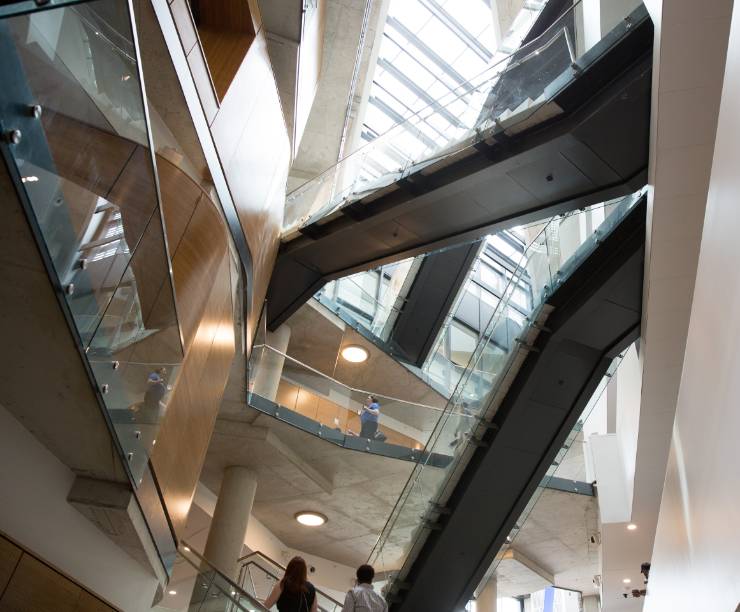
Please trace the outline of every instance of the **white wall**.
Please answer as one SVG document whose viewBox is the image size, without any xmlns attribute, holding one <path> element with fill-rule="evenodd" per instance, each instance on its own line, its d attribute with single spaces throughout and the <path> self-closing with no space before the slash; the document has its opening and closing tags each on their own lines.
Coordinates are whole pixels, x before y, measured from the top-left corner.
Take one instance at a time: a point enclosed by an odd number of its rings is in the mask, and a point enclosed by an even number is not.
<svg viewBox="0 0 740 612">
<path fill-rule="evenodd" d="M 740 114 L 740 6 L 734 7 L 724 84 L 699 262 L 669 459 L 652 559 L 653 564 L 645 607 L 646 612 L 691 612 L 702 610 L 733 612 L 740 602 L 740 468 L 737 450 L 740 427 L 740 352 L 737 347 L 740 336 L 740 209 Z"/>
<path fill-rule="evenodd" d="M 60 570 L 95 593 L 126 612 L 137 612 L 150 609 L 157 586 L 156 578 L 125 553 L 65 500 L 74 480 L 74 474 L 52 454 L 4 408 L 0 405 L 0 489 L 3 493 L 0 505 L 0 529 L 31 552 Z"/>
<path fill-rule="evenodd" d="M 635 345 L 632 345 L 626 353 L 616 375 L 616 432 L 621 457 L 623 462 L 628 506 L 631 510 L 632 506 L 640 413 L 642 377 L 642 369 Z"/>
</svg>

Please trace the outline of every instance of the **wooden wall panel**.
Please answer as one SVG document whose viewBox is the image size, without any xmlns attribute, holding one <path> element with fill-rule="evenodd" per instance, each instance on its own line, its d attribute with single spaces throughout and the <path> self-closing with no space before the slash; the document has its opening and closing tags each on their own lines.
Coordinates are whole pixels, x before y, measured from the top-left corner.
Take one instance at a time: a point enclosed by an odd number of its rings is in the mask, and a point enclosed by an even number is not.
<svg viewBox="0 0 740 612">
<path fill-rule="evenodd" d="M 36 611 L 41 612 L 74 612 L 82 589 L 33 557 L 24 553 L 0 601 L 0 612 Z"/>
<path fill-rule="evenodd" d="M 250 335 L 254 331 L 266 294 L 278 250 L 285 198 L 285 188 L 290 160 L 290 144 L 268 55 L 264 33 L 259 31 L 212 125 L 212 132 L 252 256 L 253 264 L 252 300 L 248 328 Z"/>
<path fill-rule="evenodd" d="M 115 609 L 73 581 L 0 535 L 0 612 L 116 612 Z"/>
<path fill-rule="evenodd" d="M 214 273 L 227 252 L 227 243 L 226 230 L 218 212 L 209 200 L 202 198 L 199 202 L 185 231 L 175 254 L 172 258 L 172 267 L 177 299 L 179 320 L 186 346 L 190 344 L 203 316 L 203 312 L 214 280 Z"/>
<path fill-rule="evenodd" d="M 82 123 L 64 115 L 45 109 L 42 119 L 50 148 L 59 172 L 71 181 L 100 196 L 107 197 L 123 168 L 137 145 L 130 141 L 99 129 Z"/>
<path fill-rule="evenodd" d="M 152 458 L 152 462 L 173 524 L 178 534 L 184 526 L 201 470 L 229 374 L 235 348 L 234 327 L 229 268 L 230 260 L 226 253 L 213 277 L 215 283 L 211 289 L 206 307 L 182 367 L 179 380 L 171 398 Z"/>
<path fill-rule="evenodd" d="M 185 230 L 190 222 L 197 204 L 204 192 L 189 176 L 168 160 L 158 155 L 156 159 L 159 178 L 163 214 L 170 255 L 174 257 Z"/>
<path fill-rule="evenodd" d="M 250 251 L 253 265 L 250 310 L 247 326 L 247 345 L 251 349 L 251 340 L 262 308 L 278 249 L 285 199 L 285 191 L 290 160 L 290 145 L 276 85 L 269 58 L 262 21 L 257 0 L 247 0 L 256 36 L 235 76 L 227 94 L 217 104 L 200 45 L 185 50 L 198 94 L 201 100 Z M 192 38 L 192 23 L 173 5 L 173 15 L 177 16 L 175 23 L 183 40 L 188 41 Z"/>
<path fill-rule="evenodd" d="M 22 555 L 22 550 L 11 542 L 4 538 L 0 537 L 0 596 L 2 595 Z"/>
</svg>

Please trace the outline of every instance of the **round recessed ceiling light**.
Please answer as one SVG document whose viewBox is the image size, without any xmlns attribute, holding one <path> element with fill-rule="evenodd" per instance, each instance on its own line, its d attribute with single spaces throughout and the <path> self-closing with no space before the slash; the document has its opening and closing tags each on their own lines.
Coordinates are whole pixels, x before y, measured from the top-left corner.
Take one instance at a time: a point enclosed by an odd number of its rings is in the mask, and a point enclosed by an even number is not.
<svg viewBox="0 0 740 612">
<path fill-rule="evenodd" d="M 627 525 L 627 529 L 631 531 L 633 531 L 637 529 L 637 525 L 633 523 L 631 523 Z"/>
<path fill-rule="evenodd" d="M 316 512 L 310 511 L 303 511 L 295 514 L 295 519 L 301 524 L 305 526 L 315 527 L 323 525 L 327 521 L 327 517 L 322 514 Z"/>
<path fill-rule="evenodd" d="M 366 361 L 369 356 L 369 352 L 364 347 L 357 345 L 348 345 L 341 350 L 341 354 L 344 359 L 352 363 L 361 363 Z"/>
<path fill-rule="evenodd" d="M 629 578 L 625 578 L 621 581 L 625 584 L 629 584 L 631 583 L 631 579 Z"/>
<path fill-rule="evenodd" d="M 168 593 L 170 595 L 176 595 L 177 593 L 177 591 L 175 590 L 169 590 Z"/>
</svg>

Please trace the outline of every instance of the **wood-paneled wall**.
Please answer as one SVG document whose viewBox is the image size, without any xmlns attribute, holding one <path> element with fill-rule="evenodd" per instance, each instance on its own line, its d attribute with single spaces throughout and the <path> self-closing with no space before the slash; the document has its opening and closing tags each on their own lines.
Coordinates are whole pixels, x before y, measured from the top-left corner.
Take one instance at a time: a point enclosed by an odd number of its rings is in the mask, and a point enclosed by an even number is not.
<svg viewBox="0 0 740 612">
<path fill-rule="evenodd" d="M 235 350 L 233 294 L 231 268 L 233 264 L 227 244 L 227 230 L 220 212 L 205 192 L 165 159 L 157 158 L 164 215 L 168 235 L 179 318 L 185 344 L 185 358 L 153 451 L 151 461 L 171 520 L 177 533 L 184 526 L 201 470 L 229 374 Z"/>
<path fill-rule="evenodd" d="M 0 612 L 114 612 L 118 610 L 0 534 Z"/>
<path fill-rule="evenodd" d="M 249 347 L 260 314 L 278 250 L 285 198 L 285 190 L 290 159 L 290 143 L 270 62 L 260 14 L 256 0 L 248 1 L 255 37 L 236 73 L 228 91 L 220 100 L 216 96 L 186 0 L 171 0 L 170 9 L 220 158 L 252 257 L 252 279 L 250 312 L 247 324 L 247 339 Z"/>
</svg>

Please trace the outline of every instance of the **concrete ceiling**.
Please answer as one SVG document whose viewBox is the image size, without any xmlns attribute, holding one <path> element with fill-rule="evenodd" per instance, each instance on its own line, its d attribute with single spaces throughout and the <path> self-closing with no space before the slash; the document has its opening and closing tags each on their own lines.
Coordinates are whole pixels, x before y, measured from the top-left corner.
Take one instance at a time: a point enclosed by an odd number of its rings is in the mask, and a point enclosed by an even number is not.
<svg viewBox="0 0 740 612">
<path fill-rule="evenodd" d="M 560 587 L 581 591 L 588 595 L 595 592 L 592 578 L 599 573 L 599 557 L 598 534 L 599 530 L 597 498 L 545 489 L 514 541 L 514 549 L 525 556 L 554 577 L 554 584 Z M 533 591 L 521 591 L 515 595 L 527 594 Z M 596 542 L 590 543 L 591 536 L 596 537 Z M 503 588 L 499 579 L 499 589 Z"/>
<path fill-rule="evenodd" d="M 358 565 L 366 560 L 407 480 L 413 467 L 412 463 L 349 450 L 334 445 L 242 405 L 225 402 L 216 425 L 201 477 L 203 484 L 214 493 L 218 493 L 224 468 L 231 465 L 244 465 L 257 473 L 258 483 L 253 513 L 270 531 L 287 545 L 350 566 Z M 308 529 L 294 521 L 294 514 L 303 510 L 316 510 L 328 516 L 328 524 L 318 529 Z"/>
</svg>

